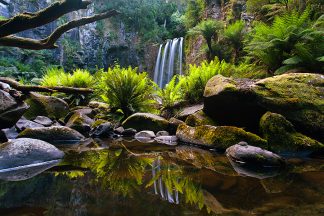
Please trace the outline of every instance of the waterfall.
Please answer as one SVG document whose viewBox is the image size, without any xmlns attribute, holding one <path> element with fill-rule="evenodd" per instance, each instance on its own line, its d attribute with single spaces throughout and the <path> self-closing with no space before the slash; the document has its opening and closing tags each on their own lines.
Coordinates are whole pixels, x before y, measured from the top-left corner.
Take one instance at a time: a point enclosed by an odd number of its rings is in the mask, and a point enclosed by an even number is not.
<svg viewBox="0 0 324 216">
<path fill-rule="evenodd" d="M 168 40 L 165 45 L 161 43 L 156 61 L 154 73 L 154 81 L 158 84 L 160 88 L 163 88 L 172 78 L 175 74 L 179 74 L 182 75 L 182 71 L 183 51 L 183 43 L 184 39 L 182 37 L 180 38 L 176 38 L 172 40 Z"/>
</svg>

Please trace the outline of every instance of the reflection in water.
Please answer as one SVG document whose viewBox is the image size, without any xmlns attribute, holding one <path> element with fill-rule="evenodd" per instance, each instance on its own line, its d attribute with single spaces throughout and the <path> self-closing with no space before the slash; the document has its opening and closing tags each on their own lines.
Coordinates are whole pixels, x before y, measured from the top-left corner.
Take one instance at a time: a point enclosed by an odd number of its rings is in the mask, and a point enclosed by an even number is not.
<svg viewBox="0 0 324 216">
<path fill-rule="evenodd" d="M 29 179 L 45 171 L 46 170 L 51 168 L 59 164 L 61 160 L 53 160 L 51 161 L 41 162 L 22 166 L 0 170 L 0 180 L 11 181 L 21 181 Z"/>
<path fill-rule="evenodd" d="M 175 188 L 169 188 L 163 180 L 161 172 L 161 162 L 160 157 L 158 157 L 153 161 L 152 168 L 152 175 L 154 182 L 154 190 L 155 194 L 159 194 L 160 194 L 161 198 L 171 203 L 179 204 L 179 191 Z M 167 170 L 169 173 L 170 169 L 169 166 Z"/>
<path fill-rule="evenodd" d="M 16 182 L 0 181 L 0 215 L 44 215 L 48 216 L 57 215 L 77 216 L 94 215 L 138 215 L 142 216 L 155 215 L 252 215 L 262 215 L 266 214 L 281 215 L 297 215 L 300 211 L 308 215 L 319 215 L 323 209 L 324 195 L 323 183 L 324 179 L 324 173 L 323 160 L 306 161 L 295 164 L 287 174 L 260 180 L 256 178 L 238 176 L 231 168 L 225 156 L 218 155 L 199 149 L 181 147 L 181 148 L 150 152 L 147 147 L 141 152 L 138 148 L 134 154 L 129 143 L 128 149 L 116 147 L 113 148 L 80 152 L 72 151 L 66 151 L 66 156 L 60 166 L 56 167 L 24 181 Z M 311 213 L 305 210 L 311 208 Z"/>
</svg>

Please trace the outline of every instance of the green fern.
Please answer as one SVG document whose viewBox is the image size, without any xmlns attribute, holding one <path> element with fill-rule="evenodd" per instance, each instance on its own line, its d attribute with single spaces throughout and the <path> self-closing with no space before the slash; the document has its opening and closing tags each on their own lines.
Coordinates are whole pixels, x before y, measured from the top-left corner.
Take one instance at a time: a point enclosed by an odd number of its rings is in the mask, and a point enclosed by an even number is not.
<svg viewBox="0 0 324 216">
<path fill-rule="evenodd" d="M 103 100 L 109 104 L 112 108 L 116 109 L 120 109 L 124 112 L 125 116 L 128 116 L 135 112 L 144 111 L 153 111 L 155 103 L 154 96 L 154 90 L 155 86 L 152 81 L 148 77 L 146 72 L 138 73 L 136 68 L 122 68 L 117 64 L 114 68 L 109 68 L 107 72 L 102 72 L 98 74 L 99 82 L 97 87 L 97 91 Z"/>
</svg>

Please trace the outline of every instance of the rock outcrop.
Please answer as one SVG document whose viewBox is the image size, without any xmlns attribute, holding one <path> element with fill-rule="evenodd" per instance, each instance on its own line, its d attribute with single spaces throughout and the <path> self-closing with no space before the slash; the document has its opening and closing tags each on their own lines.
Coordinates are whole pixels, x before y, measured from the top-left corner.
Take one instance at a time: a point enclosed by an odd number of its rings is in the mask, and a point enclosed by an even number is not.
<svg viewBox="0 0 324 216">
<path fill-rule="evenodd" d="M 324 76 L 319 74 L 301 73 L 291 73 L 264 79 L 257 81 L 246 79 L 236 79 L 228 78 L 218 75 L 214 77 L 207 83 L 204 94 L 204 112 L 221 125 L 231 125 L 245 127 L 252 131 L 258 131 L 259 121 L 262 115 L 268 111 L 281 114 L 297 128 L 295 129 L 323 142 L 324 138 Z"/>
<path fill-rule="evenodd" d="M 321 143 L 296 131 L 293 125 L 283 116 L 279 114 L 267 112 L 265 115 L 263 115 L 260 121 L 260 129 L 263 134 L 265 139 L 267 140 L 269 145 L 268 149 L 277 152 L 287 151 L 298 152 L 313 152 L 324 151 L 324 145 Z"/>
</svg>

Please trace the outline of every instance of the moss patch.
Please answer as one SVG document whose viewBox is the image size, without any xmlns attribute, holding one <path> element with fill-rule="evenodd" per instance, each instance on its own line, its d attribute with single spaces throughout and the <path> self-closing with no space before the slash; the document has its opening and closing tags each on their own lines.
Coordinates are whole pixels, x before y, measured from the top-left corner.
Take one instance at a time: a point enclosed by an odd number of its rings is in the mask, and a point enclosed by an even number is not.
<svg viewBox="0 0 324 216">
<path fill-rule="evenodd" d="M 188 116 L 186 119 L 185 123 L 190 126 L 195 127 L 195 126 L 210 125 L 216 126 L 217 125 L 215 121 L 214 121 L 209 117 L 201 110 L 193 114 Z"/>
<path fill-rule="evenodd" d="M 278 152 L 285 151 L 315 151 L 323 150 L 324 146 L 323 144 L 296 131 L 294 127 L 286 118 L 279 114 L 268 112 L 260 119 L 260 128 L 264 136 L 264 138 L 268 140 L 269 146 L 269 150 Z"/>
<path fill-rule="evenodd" d="M 122 124 L 122 125 L 125 129 L 129 128 L 133 128 L 137 130 L 137 131 L 148 130 L 154 131 L 155 133 L 159 131 L 167 131 L 169 128 L 169 122 L 165 119 L 159 116 L 153 114 L 147 113 L 136 113 L 127 118 Z"/>
<path fill-rule="evenodd" d="M 195 127 L 191 127 L 185 124 L 183 124 L 178 127 L 177 133 L 177 137 L 183 142 L 191 143 L 200 145 L 204 145 L 211 146 L 224 150 L 229 147 L 243 141 L 255 146 L 263 147 L 267 146 L 267 141 L 252 133 L 247 132 L 240 128 L 229 126 L 217 126 L 219 127 L 214 126 L 206 125 Z"/>
</svg>

